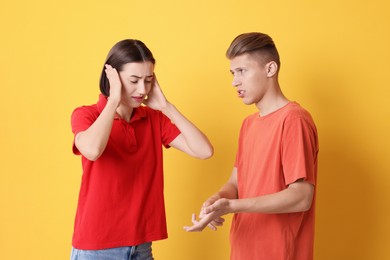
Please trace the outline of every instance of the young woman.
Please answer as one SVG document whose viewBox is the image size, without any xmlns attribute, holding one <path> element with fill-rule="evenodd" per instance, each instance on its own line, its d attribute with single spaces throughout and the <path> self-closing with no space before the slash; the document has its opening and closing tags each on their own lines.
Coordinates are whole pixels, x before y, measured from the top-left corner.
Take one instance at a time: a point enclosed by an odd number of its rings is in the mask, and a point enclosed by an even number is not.
<svg viewBox="0 0 390 260">
<path fill-rule="evenodd" d="M 71 259 L 116 259 L 152 259 L 151 241 L 167 238 L 163 191 L 163 158 L 162 146 L 176 148 L 196 158 L 205 159 L 212 156 L 213 148 L 206 136 L 193 124 L 180 113 L 175 106 L 166 99 L 154 75 L 155 60 L 150 50 L 140 40 L 123 40 L 114 45 L 110 51 L 101 74 L 100 83 L 101 94 L 96 104 L 77 108 L 73 111 L 71 122 L 74 135 L 73 152 L 81 156 L 83 173 L 75 222 Z"/>
</svg>

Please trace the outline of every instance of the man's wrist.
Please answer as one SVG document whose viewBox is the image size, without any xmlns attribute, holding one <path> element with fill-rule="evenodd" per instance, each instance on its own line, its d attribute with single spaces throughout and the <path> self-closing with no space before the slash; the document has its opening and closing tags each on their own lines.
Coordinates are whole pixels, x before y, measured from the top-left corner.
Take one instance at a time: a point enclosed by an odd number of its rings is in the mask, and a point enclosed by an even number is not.
<svg viewBox="0 0 390 260">
<path fill-rule="evenodd" d="M 239 200 L 237 199 L 230 199 L 228 200 L 229 202 L 229 209 L 230 213 L 238 213 L 240 211 L 239 208 Z"/>
</svg>

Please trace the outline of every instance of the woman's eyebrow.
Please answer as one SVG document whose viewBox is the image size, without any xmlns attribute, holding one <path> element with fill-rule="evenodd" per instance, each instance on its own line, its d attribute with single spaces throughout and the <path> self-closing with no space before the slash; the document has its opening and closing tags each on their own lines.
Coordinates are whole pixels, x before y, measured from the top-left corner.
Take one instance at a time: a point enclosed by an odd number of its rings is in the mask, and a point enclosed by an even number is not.
<svg viewBox="0 0 390 260">
<path fill-rule="evenodd" d="M 143 77 L 141 76 L 135 75 L 131 75 L 128 77 L 134 77 L 140 79 Z M 148 78 L 153 77 L 153 75 L 147 75 L 149 76 L 145 76 Z"/>
</svg>

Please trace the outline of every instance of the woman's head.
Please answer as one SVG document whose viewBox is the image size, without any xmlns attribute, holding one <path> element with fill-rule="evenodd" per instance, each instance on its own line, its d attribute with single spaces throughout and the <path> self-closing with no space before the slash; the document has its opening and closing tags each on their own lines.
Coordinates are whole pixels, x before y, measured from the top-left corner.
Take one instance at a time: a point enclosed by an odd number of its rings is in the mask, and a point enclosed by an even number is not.
<svg viewBox="0 0 390 260">
<path fill-rule="evenodd" d="M 109 52 L 105 64 L 109 64 L 119 72 L 123 69 L 124 65 L 130 63 L 150 62 L 155 65 L 155 60 L 152 53 L 146 46 L 143 42 L 133 39 L 127 39 L 119 42 L 114 45 Z M 102 94 L 108 97 L 110 93 L 110 85 L 105 72 L 105 67 L 103 66 L 100 78 L 100 89 Z"/>
</svg>

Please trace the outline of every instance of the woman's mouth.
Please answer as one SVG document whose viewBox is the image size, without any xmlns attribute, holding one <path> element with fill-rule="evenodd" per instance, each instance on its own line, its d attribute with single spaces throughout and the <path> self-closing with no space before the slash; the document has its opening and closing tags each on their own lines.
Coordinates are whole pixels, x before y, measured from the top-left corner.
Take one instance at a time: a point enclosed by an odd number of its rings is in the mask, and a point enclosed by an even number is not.
<svg viewBox="0 0 390 260">
<path fill-rule="evenodd" d="M 135 100 L 135 101 L 140 103 L 144 100 L 144 96 L 132 96 L 132 99 Z"/>
</svg>

